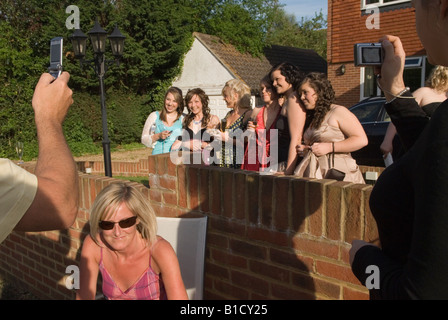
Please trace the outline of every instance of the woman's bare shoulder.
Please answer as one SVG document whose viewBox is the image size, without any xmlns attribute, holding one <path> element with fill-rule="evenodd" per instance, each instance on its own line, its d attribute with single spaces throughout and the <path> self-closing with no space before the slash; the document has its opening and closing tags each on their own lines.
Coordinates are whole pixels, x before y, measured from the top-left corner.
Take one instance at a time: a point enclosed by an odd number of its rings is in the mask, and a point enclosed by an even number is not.
<svg viewBox="0 0 448 320">
<path fill-rule="evenodd" d="M 82 254 L 84 256 L 88 256 L 93 258 L 97 261 L 101 260 L 100 259 L 101 253 L 101 249 L 100 244 L 101 246 L 101 240 L 95 241 L 94 240 L 91 235 L 87 235 L 83 241 Z"/>
</svg>

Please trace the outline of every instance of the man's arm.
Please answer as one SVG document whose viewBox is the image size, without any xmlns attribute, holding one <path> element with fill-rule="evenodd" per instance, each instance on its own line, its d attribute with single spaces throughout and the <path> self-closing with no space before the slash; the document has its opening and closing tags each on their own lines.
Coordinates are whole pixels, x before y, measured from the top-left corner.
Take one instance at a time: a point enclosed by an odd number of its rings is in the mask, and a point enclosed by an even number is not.
<svg viewBox="0 0 448 320">
<path fill-rule="evenodd" d="M 39 148 L 38 158 L 35 171 L 38 181 L 38 189 L 34 200 L 24 216 L 17 225 L 15 230 L 22 231 L 37 231 L 59 229 L 66 229 L 72 225 L 76 217 L 78 209 L 78 176 L 75 163 L 63 133 L 62 124 L 70 106 L 73 102 L 72 91 L 67 84 L 71 75 L 64 71 L 53 83 L 54 78 L 48 73 L 42 75 L 35 89 L 32 103 L 35 115 Z"/>
</svg>

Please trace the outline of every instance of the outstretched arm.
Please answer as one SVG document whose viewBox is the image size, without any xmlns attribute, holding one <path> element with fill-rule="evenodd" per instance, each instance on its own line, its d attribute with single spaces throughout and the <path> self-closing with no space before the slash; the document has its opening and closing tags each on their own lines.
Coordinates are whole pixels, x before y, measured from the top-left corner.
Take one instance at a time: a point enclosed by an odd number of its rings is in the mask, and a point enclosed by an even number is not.
<svg viewBox="0 0 448 320">
<path fill-rule="evenodd" d="M 67 84 L 71 75 L 64 71 L 56 80 L 48 73 L 42 75 L 35 89 L 32 104 L 34 109 L 39 148 L 38 158 L 35 171 L 38 181 L 38 189 L 34 200 L 24 216 L 17 225 L 15 230 L 24 231 L 38 231 L 69 228 L 73 223 L 78 211 L 78 176 L 75 163 L 63 133 L 62 124 L 70 106 L 73 102 L 72 91 Z"/>
</svg>

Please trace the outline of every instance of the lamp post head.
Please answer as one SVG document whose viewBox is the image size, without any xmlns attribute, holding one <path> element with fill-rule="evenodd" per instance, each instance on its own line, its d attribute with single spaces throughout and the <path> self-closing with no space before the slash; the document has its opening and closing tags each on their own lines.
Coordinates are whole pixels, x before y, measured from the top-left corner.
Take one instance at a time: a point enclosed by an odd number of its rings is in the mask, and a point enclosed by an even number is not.
<svg viewBox="0 0 448 320">
<path fill-rule="evenodd" d="M 111 46 L 113 55 L 117 58 L 119 58 L 123 55 L 124 45 L 124 41 L 126 37 L 120 32 L 117 26 L 116 25 L 111 35 L 108 36 Z"/>
<path fill-rule="evenodd" d="M 97 19 L 94 26 L 88 33 L 90 37 L 93 48 L 94 53 L 99 54 L 103 54 L 105 53 L 105 49 L 107 32 L 103 29 L 102 28 L 99 23 Z"/>
<path fill-rule="evenodd" d="M 86 53 L 86 41 L 88 37 L 79 29 L 76 29 L 74 33 L 70 37 L 74 51 L 75 57 L 82 60 L 84 57 Z"/>
</svg>

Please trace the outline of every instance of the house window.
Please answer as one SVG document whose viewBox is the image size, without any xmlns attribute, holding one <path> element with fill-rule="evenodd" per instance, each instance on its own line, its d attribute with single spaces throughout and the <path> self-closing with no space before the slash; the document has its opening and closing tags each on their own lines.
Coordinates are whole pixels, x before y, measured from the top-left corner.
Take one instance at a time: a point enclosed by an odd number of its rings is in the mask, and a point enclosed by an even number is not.
<svg viewBox="0 0 448 320">
<path fill-rule="evenodd" d="M 412 0 L 362 0 L 362 9 L 363 9 L 374 6 L 379 6 L 377 7 L 384 6 L 397 4 L 409 2 Z"/>
<path fill-rule="evenodd" d="M 372 67 L 364 67 L 361 71 L 361 99 L 377 96 L 381 95 L 381 92 L 377 90 L 377 83 L 376 78 L 374 74 L 374 68 Z"/>
<path fill-rule="evenodd" d="M 425 81 L 433 67 L 427 60 L 426 57 L 407 57 L 405 63 L 405 67 L 403 76 L 405 84 L 413 91 L 423 86 L 424 86 Z M 361 85 L 360 96 L 361 100 L 366 98 L 383 95 L 382 94 L 381 90 L 377 85 L 376 77 L 374 75 L 374 71 L 373 67 L 362 67 L 361 70 Z"/>
</svg>

